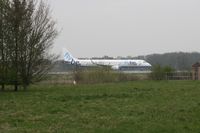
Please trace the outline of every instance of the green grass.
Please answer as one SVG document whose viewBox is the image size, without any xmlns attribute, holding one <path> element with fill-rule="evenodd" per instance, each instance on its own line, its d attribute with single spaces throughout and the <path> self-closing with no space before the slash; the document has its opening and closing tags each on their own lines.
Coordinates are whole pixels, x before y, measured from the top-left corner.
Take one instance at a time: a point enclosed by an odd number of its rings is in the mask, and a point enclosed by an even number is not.
<svg viewBox="0 0 200 133">
<path fill-rule="evenodd" d="M 85 85 L 69 86 L 62 85 L 52 86 L 32 86 L 28 91 L 10 92 L 0 92 L 0 133 L 79 133 L 199 133 L 200 129 L 200 82 L 196 81 L 137 81 L 133 82 L 110 84 Z"/>
</svg>

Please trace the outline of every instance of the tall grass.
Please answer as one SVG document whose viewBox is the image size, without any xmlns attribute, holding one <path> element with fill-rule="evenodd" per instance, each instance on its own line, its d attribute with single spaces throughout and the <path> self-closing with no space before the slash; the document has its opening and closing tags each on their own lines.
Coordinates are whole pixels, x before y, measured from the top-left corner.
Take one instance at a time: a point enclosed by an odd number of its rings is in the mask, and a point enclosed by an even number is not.
<svg viewBox="0 0 200 133">
<path fill-rule="evenodd" d="M 121 72 L 115 71 L 110 68 L 106 67 L 98 67 L 96 68 L 88 69 L 86 70 L 82 69 L 78 69 L 75 71 L 74 72 L 74 80 L 78 83 L 105 83 L 114 82 L 131 81 L 138 80 L 142 79 L 141 75 L 135 74 L 126 74 Z"/>
</svg>

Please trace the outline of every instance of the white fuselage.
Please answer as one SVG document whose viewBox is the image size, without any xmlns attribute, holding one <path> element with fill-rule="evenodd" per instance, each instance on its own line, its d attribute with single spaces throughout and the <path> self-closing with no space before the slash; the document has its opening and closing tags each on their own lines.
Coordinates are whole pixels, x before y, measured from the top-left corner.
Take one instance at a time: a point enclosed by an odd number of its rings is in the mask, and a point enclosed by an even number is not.
<svg viewBox="0 0 200 133">
<path fill-rule="evenodd" d="M 99 60 L 95 59 L 77 59 L 76 61 L 78 65 L 85 66 L 110 66 L 114 69 L 119 69 L 121 67 L 151 67 L 151 65 L 145 61 L 143 60 L 115 60 L 99 59 L 101 60 L 97 59 Z"/>
</svg>

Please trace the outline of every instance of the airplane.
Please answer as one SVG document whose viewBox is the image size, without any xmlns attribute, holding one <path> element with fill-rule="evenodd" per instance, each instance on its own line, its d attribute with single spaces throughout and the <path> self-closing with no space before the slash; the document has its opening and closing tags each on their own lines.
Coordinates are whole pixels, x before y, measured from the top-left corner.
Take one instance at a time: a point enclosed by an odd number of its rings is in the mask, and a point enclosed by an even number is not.
<svg viewBox="0 0 200 133">
<path fill-rule="evenodd" d="M 75 65 L 85 67 L 103 66 L 107 66 L 112 68 L 114 70 L 121 70 L 123 68 L 131 68 L 139 70 L 150 70 L 151 66 L 151 64 L 150 64 L 144 60 L 140 60 L 126 59 L 79 59 L 75 58 L 65 49 L 63 49 L 64 55 L 64 61 L 65 61 L 73 65 Z"/>
</svg>

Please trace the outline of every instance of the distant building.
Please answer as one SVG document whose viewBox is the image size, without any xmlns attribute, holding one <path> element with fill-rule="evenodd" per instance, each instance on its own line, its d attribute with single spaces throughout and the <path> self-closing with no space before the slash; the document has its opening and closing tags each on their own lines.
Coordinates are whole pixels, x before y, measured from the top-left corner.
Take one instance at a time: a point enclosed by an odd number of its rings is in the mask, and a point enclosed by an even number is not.
<svg viewBox="0 0 200 133">
<path fill-rule="evenodd" d="M 192 65 L 192 79 L 195 80 L 200 80 L 200 63 L 198 62 Z"/>
</svg>

